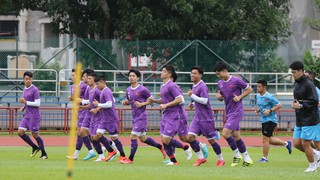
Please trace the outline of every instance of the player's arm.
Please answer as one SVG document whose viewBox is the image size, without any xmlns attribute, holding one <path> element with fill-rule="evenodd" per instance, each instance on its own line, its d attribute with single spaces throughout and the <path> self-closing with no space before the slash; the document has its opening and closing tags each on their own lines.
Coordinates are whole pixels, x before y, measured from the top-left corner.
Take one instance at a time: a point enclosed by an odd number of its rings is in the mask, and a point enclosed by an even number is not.
<svg viewBox="0 0 320 180">
<path fill-rule="evenodd" d="M 237 96 L 241 99 L 242 99 L 246 97 L 248 95 L 253 91 L 252 87 L 248 85 L 248 87 L 244 90 L 240 96 Z"/>
<path fill-rule="evenodd" d="M 165 104 L 160 104 L 160 109 L 166 109 L 166 108 L 174 106 L 179 104 L 183 101 L 182 96 L 183 95 L 180 95 L 177 97 L 172 101 Z"/>
<path fill-rule="evenodd" d="M 187 94 L 191 97 L 192 101 L 193 99 L 194 101 L 204 105 L 206 105 L 208 101 L 208 98 L 202 97 L 196 96 L 198 95 L 193 94 L 193 91 L 191 90 L 189 90 Z"/>
<path fill-rule="evenodd" d="M 105 103 L 98 103 L 98 107 L 108 109 L 106 108 L 111 108 L 112 106 L 112 101 L 108 101 Z"/>
<path fill-rule="evenodd" d="M 220 94 L 220 89 L 217 94 L 214 96 L 218 99 L 216 100 L 223 101 L 224 99 L 221 93 Z"/>
</svg>

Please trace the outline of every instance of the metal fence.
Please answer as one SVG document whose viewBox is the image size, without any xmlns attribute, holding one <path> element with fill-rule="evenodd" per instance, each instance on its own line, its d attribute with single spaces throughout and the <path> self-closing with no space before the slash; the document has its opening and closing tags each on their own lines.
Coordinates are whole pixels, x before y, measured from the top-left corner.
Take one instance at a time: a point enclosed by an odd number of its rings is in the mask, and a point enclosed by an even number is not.
<svg viewBox="0 0 320 180">
<path fill-rule="evenodd" d="M 66 133 L 69 131 L 71 122 L 70 117 L 71 117 L 72 109 L 66 108 L 45 108 L 41 108 L 41 131 L 50 132 L 61 132 Z M 23 113 L 19 111 L 19 108 L 8 108 L 0 107 L 0 132 L 6 132 L 11 134 L 15 131 L 17 131 L 20 122 L 23 117 Z M 282 109 L 277 112 L 279 119 L 277 130 L 282 131 L 292 131 L 294 127 L 295 123 L 295 115 L 294 110 L 290 109 Z M 259 116 L 254 113 L 254 109 L 244 109 L 244 118 L 240 124 L 241 130 L 257 131 L 261 130 L 261 124 L 259 121 Z M 117 108 L 119 119 L 119 132 L 126 132 L 131 131 L 132 127 L 132 110 L 130 109 Z M 159 131 L 162 113 L 161 109 L 155 108 L 147 108 L 148 118 L 148 131 Z M 216 129 L 220 130 L 222 129 L 226 119 L 225 110 L 221 108 L 213 108 L 215 124 Z M 189 125 L 194 117 L 194 110 L 186 109 L 188 114 L 187 121 Z"/>
</svg>

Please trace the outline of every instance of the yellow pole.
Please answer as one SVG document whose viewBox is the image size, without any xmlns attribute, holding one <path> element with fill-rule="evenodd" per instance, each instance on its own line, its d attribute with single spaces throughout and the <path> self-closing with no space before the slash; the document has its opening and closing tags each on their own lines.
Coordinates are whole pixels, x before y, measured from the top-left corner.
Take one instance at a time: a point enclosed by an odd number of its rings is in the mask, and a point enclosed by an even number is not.
<svg viewBox="0 0 320 180">
<path fill-rule="evenodd" d="M 73 101 L 72 116 L 70 129 L 69 136 L 69 144 L 68 153 L 70 156 L 75 148 L 76 129 L 77 117 L 79 109 L 79 104 L 77 100 L 78 99 L 80 94 L 80 90 L 78 84 L 80 83 L 81 73 L 82 66 L 81 63 L 77 63 L 76 68 L 76 78 L 74 84 L 75 84 L 74 88 Z M 74 162 L 74 160 L 72 159 L 68 159 L 67 162 L 67 180 L 71 180 L 72 178 L 73 173 L 72 173 Z"/>
</svg>

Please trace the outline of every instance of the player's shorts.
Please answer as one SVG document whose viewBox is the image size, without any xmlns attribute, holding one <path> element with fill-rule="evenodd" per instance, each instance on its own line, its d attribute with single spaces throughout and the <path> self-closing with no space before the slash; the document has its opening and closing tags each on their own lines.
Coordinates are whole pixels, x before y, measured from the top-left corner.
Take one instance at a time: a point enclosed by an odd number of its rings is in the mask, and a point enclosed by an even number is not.
<svg viewBox="0 0 320 180">
<path fill-rule="evenodd" d="M 229 129 L 235 131 L 240 131 L 240 123 L 243 118 L 243 111 L 241 114 L 241 112 L 239 113 L 235 113 L 227 114 L 226 117 L 226 122 L 224 126 L 224 128 Z"/>
<path fill-rule="evenodd" d="M 162 120 L 161 123 L 160 127 L 160 131 L 161 135 L 170 137 L 174 137 L 176 135 L 179 130 L 179 129 L 181 122 L 180 120 Z"/>
<path fill-rule="evenodd" d="M 108 132 L 110 137 L 117 137 L 118 135 L 118 121 L 101 121 L 98 126 L 98 129 L 95 131 L 98 133 L 104 134 L 107 131 Z"/>
<path fill-rule="evenodd" d="M 91 121 L 92 117 L 92 114 L 91 113 L 87 113 L 82 122 L 81 127 L 82 128 L 90 130 Z"/>
<path fill-rule="evenodd" d="M 302 138 L 300 139 L 309 140 L 320 141 L 320 139 L 319 128 L 320 128 L 319 123 L 318 125 L 310 126 L 300 126 L 302 127 L 295 126 L 293 135 L 293 139 Z"/>
<path fill-rule="evenodd" d="M 274 130 L 277 125 L 278 124 L 271 121 L 267 121 L 267 122 L 262 123 L 262 134 L 267 137 L 272 137 L 273 135 Z"/>
<path fill-rule="evenodd" d="M 133 122 L 133 126 L 132 129 L 131 134 L 135 135 L 139 137 L 145 135 L 146 135 L 147 127 L 147 120 L 138 120 L 140 121 Z"/>
<path fill-rule="evenodd" d="M 86 112 L 82 110 L 82 111 L 79 112 L 78 117 L 77 127 L 80 128 L 81 128 L 83 120 L 84 120 L 86 113 Z"/>
<path fill-rule="evenodd" d="M 192 134 L 193 135 L 198 136 L 202 134 L 209 140 L 214 139 L 215 139 L 216 133 L 214 121 L 197 121 L 193 120 L 190 125 L 188 134 Z"/>
<path fill-rule="evenodd" d="M 40 117 L 38 118 L 31 118 L 23 117 L 19 125 L 19 129 L 21 129 L 25 131 L 30 130 L 30 132 L 38 132 L 40 128 Z"/>
<path fill-rule="evenodd" d="M 187 121 L 186 119 L 182 119 L 181 121 L 180 119 L 180 124 L 177 132 L 180 137 L 182 137 L 188 134 L 188 126 Z"/>
</svg>

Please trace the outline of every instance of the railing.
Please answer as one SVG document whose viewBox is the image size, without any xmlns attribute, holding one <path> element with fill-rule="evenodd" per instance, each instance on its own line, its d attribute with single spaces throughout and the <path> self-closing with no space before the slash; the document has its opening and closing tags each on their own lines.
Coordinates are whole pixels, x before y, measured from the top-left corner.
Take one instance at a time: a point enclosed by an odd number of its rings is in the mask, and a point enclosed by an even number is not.
<svg viewBox="0 0 320 180">
<path fill-rule="evenodd" d="M 67 133 L 70 128 L 70 120 L 72 109 L 68 108 L 59 108 L 41 107 L 41 128 L 40 126 L 41 131 L 52 132 L 60 132 Z M 23 117 L 23 113 L 19 111 L 19 108 L 0 107 L 0 132 L 7 132 L 11 134 L 17 130 L 20 122 Z M 295 114 L 293 109 L 279 109 L 277 113 L 279 120 L 277 128 L 280 131 L 292 131 L 294 127 L 295 123 Z M 259 115 L 254 114 L 254 109 L 244 109 L 244 117 L 240 124 L 241 130 L 261 130 L 261 124 L 259 121 Z M 119 132 L 124 132 L 132 130 L 132 110 L 128 108 L 128 109 L 117 108 L 117 112 L 119 117 Z M 161 109 L 155 108 L 147 108 L 148 118 L 148 131 L 159 131 L 162 113 Z M 215 129 L 222 129 L 226 119 L 225 110 L 222 108 L 213 108 L 215 124 Z M 188 115 L 187 120 L 189 125 L 193 118 L 194 114 L 194 110 L 186 109 Z"/>
</svg>

